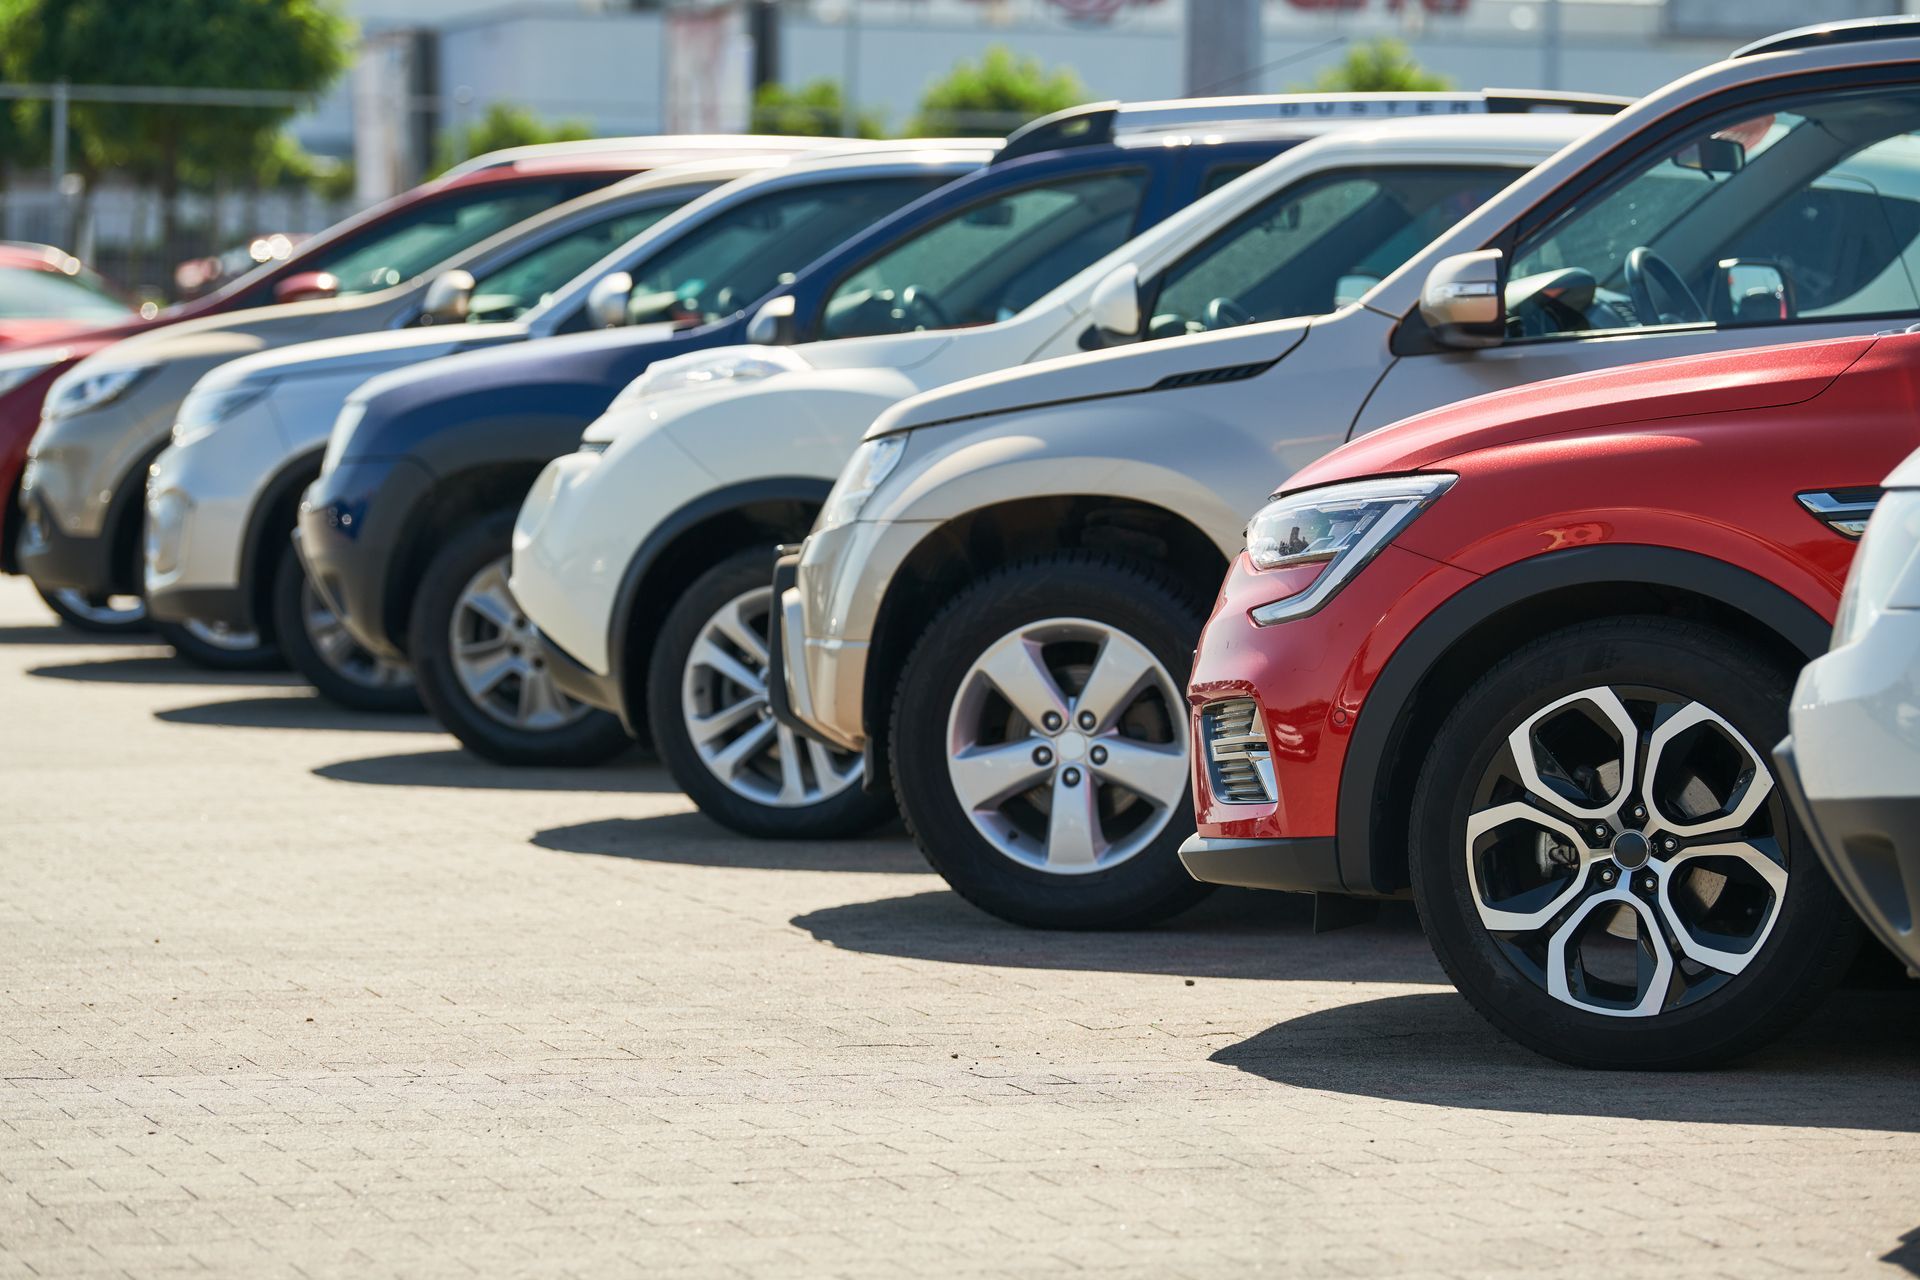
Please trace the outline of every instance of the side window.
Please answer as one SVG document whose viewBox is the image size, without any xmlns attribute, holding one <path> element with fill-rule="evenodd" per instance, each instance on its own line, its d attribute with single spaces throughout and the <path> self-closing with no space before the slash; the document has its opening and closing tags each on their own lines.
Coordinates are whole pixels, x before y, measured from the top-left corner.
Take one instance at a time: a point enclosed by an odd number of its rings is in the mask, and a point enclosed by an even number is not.
<svg viewBox="0 0 1920 1280">
<path fill-rule="evenodd" d="M 1216 165 L 1207 171 L 1196 199 L 1206 196 L 1240 178 L 1260 166 L 1259 162 L 1235 162 Z"/>
<path fill-rule="evenodd" d="M 1799 318 L 1910 316 L 1920 311 L 1920 132 L 1920 89 L 1837 92 L 1783 101 L 1775 110 L 1756 114 L 1752 108 L 1694 128 L 1523 239 L 1514 252 L 1506 297 L 1509 337 L 1521 340 L 1669 325 L 1778 325 Z"/>
<path fill-rule="evenodd" d="M 668 200 L 645 208 L 633 209 L 580 226 L 477 279 L 468 313 L 469 323 L 513 320 L 544 301 L 551 294 L 623 244 L 643 233 L 697 193 L 689 190 L 681 200 Z"/>
<path fill-rule="evenodd" d="M 981 325 L 1008 318 L 1131 237 L 1147 187 L 1147 173 L 1136 169 L 1082 176 L 1005 192 L 972 204 L 923 229 L 848 275 L 827 297 L 821 327 L 823 337 L 838 338 Z"/>
<path fill-rule="evenodd" d="M 1274 194 L 1169 268 L 1163 275 L 1146 336 L 1157 338 L 1303 315 L 1323 314 L 1358 299 L 1436 236 L 1513 179 L 1519 170 L 1478 167 L 1382 167 L 1321 175 Z"/>
</svg>

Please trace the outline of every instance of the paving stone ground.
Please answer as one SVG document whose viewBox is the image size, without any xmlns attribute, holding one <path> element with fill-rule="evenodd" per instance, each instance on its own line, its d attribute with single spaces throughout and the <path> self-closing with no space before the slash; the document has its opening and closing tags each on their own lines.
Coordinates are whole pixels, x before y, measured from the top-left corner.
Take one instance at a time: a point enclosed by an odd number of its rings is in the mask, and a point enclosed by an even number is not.
<svg viewBox="0 0 1920 1280">
<path fill-rule="evenodd" d="M 16 579 L 0 585 L 0 1277 L 55 1276 L 1143 1276 L 1655 1275 L 1920 1274 L 1920 987 L 1855 985 L 1787 1043 L 1731 1071 L 1687 1076 L 1586 1075 L 1544 1063 L 1494 1036 L 1447 986 L 1408 917 L 1315 938 L 1296 899 L 1224 893 L 1169 927 L 1130 935 L 1043 935 L 1000 925 L 947 894 L 899 834 L 844 844 L 751 844 L 710 825 L 643 760 L 587 772 L 508 772 L 465 757 L 427 721 L 342 714 L 286 679 L 207 676 L 146 645 L 100 645 L 59 629 Z"/>
</svg>

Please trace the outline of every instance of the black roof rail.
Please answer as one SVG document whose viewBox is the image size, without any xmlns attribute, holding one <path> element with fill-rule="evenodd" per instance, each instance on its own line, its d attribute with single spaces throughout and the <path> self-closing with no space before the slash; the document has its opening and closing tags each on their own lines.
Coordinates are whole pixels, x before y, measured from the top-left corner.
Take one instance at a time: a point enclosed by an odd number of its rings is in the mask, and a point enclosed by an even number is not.
<svg viewBox="0 0 1920 1280">
<path fill-rule="evenodd" d="M 1816 24 L 1784 31 L 1752 42 L 1734 51 L 1729 57 L 1736 59 L 1763 54 L 1877 40 L 1920 37 L 1920 15 L 1896 15 Z"/>
</svg>

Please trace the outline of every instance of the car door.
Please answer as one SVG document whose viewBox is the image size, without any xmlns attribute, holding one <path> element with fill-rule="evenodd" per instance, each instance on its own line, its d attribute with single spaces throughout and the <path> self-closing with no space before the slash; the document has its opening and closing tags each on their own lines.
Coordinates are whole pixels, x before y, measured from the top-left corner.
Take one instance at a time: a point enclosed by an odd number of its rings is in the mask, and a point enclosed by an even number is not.
<svg viewBox="0 0 1920 1280">
<path fill-rule="evenodd" d="M 1353 423 L 1354 435 L 1430 408 L 1513 385 L 1636 362 L 1744 347 L 1878 332 L 1920 319 L 1920 87 L 1863 88 L 1854 86 L 1754 101 L 1673 131 L 1566 201 L 1513 228 L 1493 246 L 1506 251 L 1506 338 L 1500 345 L 1477 350 L 1424 349 L 1403 340 L 1421 325 L 1417 311 L 1404 318 L 1395 340 L 1410 348 L 1394 360 Z"/>
</svg>

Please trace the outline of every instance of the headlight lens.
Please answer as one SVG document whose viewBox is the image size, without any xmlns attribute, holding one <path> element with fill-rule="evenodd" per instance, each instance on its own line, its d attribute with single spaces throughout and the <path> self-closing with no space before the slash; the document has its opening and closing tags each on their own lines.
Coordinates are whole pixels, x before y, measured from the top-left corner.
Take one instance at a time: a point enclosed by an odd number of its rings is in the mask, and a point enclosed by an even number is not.
<svg viewBox="0 0 1920 1280">
<path fill-rule="evenodd" d="M 1857 640 L 1883 611 L 1890 608 L 1920 608 L 1920 565 L 1915 554 L 1920 548 L 1920 490 L 1900 489 L 1888 491 L 1880 500 L 1856 552 L 1837 615 L 1832 644 L 1837 648 Z"/>
<path fill-rule="evenodd" d="M 1254 516 L 1247 529 L 1247 553 L 1255 568 L 1265 571 L 1287 570 L 1287 595 L 1251 611 L 1250 617 L 1261 626 L 1309 615 L 1321 607 L 1419 513 L 1455 483 L 1454 475 L 1424 474 L 1338 484 L 1278 497 Z"/>
<path fill-rule="evenodd" d="M 52 355 L 42 355 L 29 359 L 0 362 L 0 395 L 3 395 L 30 380 L 61 360 L 62 356 L 57 353 Z"/>
<path fill-rule="evenodd" d="M 815 529 L 822 532 L 856 520 L 865 503 L 896 467 L 904 451 L 906 438 L 903 433 L 863 442 L 841 472 L 816 522 Z"/>
<path fill-rule="evenodd" d="M 241 383 L 203 391 L 198 385 L 184 401 L 173 429 L 172 442 L 175 446 L 188 445 L 209 435 L 220 425 L 265 396 L 271 388 L 272 382 Z"/>
<path fill-rule="evenodd" d="M 69 417 L 101 407 L 121 397 L 157 367 L 149 365 L 112 369 L 85 374 L 83 365 L 57 381 L 49 395 L 45 408 L 45 416 L 52 418 Z"/>
<path fill-rule="evenodd" d="M 718 389 L 734 383 L 766 379 L 785 372 L 801 371 L 811 367 L 798 357 L 784 350 L 757 348 L 747 351 L 701 353 L 660 362 L 631 382 L 613 402 L 613 407 L 630 405 L 645 398 L 679 392 Z"/>
<path fill-rule="evenodd" d="M 323 454 L 321 473 L 323 477 L 332 473 L 343 459 L 351 438 L 365 414 L 365 402 L 357 399 L 347 401 L 337 416 Z"/>
</svg>

